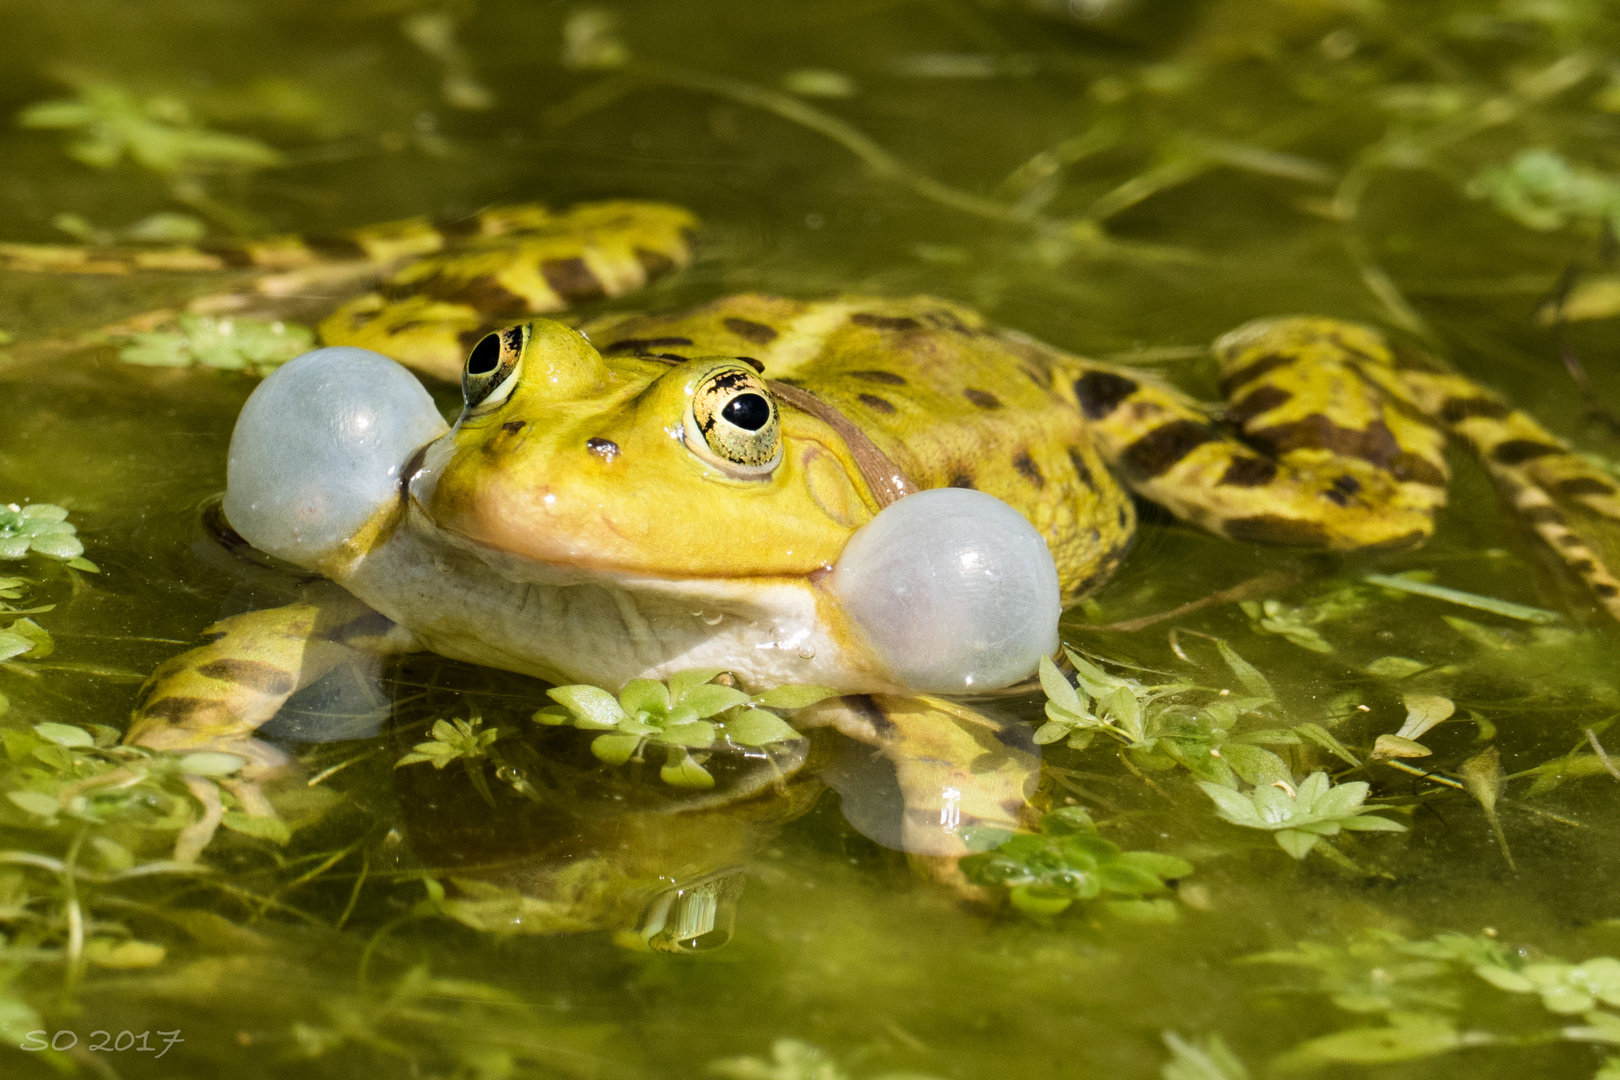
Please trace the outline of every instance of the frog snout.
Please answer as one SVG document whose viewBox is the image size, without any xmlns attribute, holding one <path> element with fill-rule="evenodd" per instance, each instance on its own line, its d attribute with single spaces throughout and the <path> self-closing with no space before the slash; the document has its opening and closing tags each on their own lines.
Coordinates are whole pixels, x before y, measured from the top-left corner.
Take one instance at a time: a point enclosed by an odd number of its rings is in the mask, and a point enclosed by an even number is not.
<svg viewBox="0 0 1620 1080">
<path fill-rule="evenodd" d="M 963 693 L 1002 688 L 1034 674 L 1041 657 L 1057 650 L 1061 597 L 1057 568 L 1044 538 L 1024 517 L 1003 501 L 977 490 L 947 488 L 922 491 L 894 502 L 854 533 L 824 583 L 898 683 L 916 692 Z"/>
<path fill-rule="evenodd" d="M 253 391 L 238 417 L 230 445 L 224 513 L 231 526 L 258 549 L 302 566 L 313 567 L 336 552 L 380 509 L 398 497 L 401 471 L 416 451 L 448 430 L 426 390 L 406 368 L 379 353 L 352 347 L 329 347 L 306 353 L 277 369 Z"/>
</svg>

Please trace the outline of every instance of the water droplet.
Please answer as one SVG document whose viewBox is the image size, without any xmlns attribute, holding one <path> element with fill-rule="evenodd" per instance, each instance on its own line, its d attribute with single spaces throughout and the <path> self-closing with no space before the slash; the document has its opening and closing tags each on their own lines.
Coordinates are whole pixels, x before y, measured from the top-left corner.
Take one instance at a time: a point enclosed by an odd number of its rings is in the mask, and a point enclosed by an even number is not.
<svg viewBox="0 0 1620 1080">
<path fill-rule="evenodd" d="M 712 615 L 704 615 L 703 620 L 706 625 L 713 626 L 718 625 L 722 622 L 724 617 L 722 613 L 715 613 Z"/>
<path fill-rule="evenodd" d="M 806 660 L 813 659 L 816 655 L 816 649 L 811 645 L 806 644 L 800 647 L 798 651 L 798 655 L 801 659 Z"/>
</svg>

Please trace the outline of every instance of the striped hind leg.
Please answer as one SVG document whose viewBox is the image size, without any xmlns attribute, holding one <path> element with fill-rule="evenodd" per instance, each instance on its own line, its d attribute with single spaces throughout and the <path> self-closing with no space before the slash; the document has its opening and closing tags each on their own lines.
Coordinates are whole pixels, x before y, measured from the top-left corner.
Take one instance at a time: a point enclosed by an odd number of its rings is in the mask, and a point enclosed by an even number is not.
<svg viewBox="0 0 1620 1080">
<path fill-rule="evenodd" d="M 371 348 L 430 375 L 456 381 L 466 350 L 488 330 L 587 301 L 624 295 L 690 262 L 690 238 L 698 223 L 692 213 L 669 204 L 606 200 L 553 211 L 535 204 L 494 207 L 444 227 L 416 218 L 357 229 L 336 238 L 306 241 L 290 236 L 183 247 L 113 249 L 0 243 L 0 269 L 55 273 L 108 274 L 261 271 L 238 290 L 195 298 L 186 307 L 190 313 L 293 321 L 349 298 L 318 324 L 322 344 Z M 178 313 L 163 309 L 132 317 L 89 336 L 91 340 L 165 328 Z"/>
<path fill-rule="evenodd" d="M 1381 337 L 1367 328 L 1325 319 L 1295 318 L 1254 322 L 1220 339 L 1214 347 L 1229 405 L 1224 418 L 1242 437 L 1234 438 L 1185 396 L 1136 373 L 1086 362 L 1074 382 L 1077 405 L 1088 419 L 1101 450 L 1136 493 L 1213 532 L 1240 541 L 1272 542 L 1335 550 L 1407 548 L 1421 543 L 1432 534 L 1434 512 L 1444 504 L 1448 472 L 1443 453 L 1444 437 L 1396 376 L 1394 357 Z"/>
<path fill-rule="evenodd" d="M 1479 456 L 1513 507 L 1560 559 L 1581 579 L 1600 604 L 1615 618 L 1620 618 L 1620 581 L 1616 578 L 1612 561 L 1620 556 L 1620 480 L 1576 454 L 1527 413 L 1511 406 L 1503 397 L 1461 376 L 1421 370 L 1408 370 L 1400 373 L 1415 398 Z"/>
<path fill-rule="evenodd" d="M 271 719 L 292 694 L 359 656 L 409 650 L 414 644 L 393 623 L 352 598 L 331 588 L 312 601 L 230 617 L 208 629 L 206 642 L 162 664 L 142 686 L 124 742 L 149 749 L 185 753 L 211 751 L 233 754 L 246 762 L 235 778 L 218 781 L 251 816 L 275 816 L 260 786 L 281 771 L 287 760 L 281 752 L 253 737 L 258 728 Z M 220 820 L 221 800 L 213 779 L 187 775 L 187 785 L 205 810 L 202 818 L 176 838 L 175 858 L 192 860 L 205 848 Z"/>
</svg>

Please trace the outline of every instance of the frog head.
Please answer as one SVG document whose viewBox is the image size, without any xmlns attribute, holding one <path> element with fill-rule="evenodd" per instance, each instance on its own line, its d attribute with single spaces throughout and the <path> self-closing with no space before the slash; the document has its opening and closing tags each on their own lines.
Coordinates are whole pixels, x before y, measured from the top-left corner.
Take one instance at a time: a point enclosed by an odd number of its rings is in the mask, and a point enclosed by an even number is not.
<svg viewBox="0 0 1620 1080">
<path fill-rule="evenodd" d="M 814 416 L 782 407 L 763 377 L 746 359 L 715 357 L 672 363 L 641 357 L 604 359 L 580 333 L 556 322 L 541 322 L 488 335 L 471 351 L 463 371 L 465 407 L 452 431 L 429 448 L 410 483 L 410 494 L 440 529 L 514 557 L 585 572 L 699 579 L 803 578 L 833 565 L 854 531 L 879 510 L 836 432 Z"/>
<path fill-rule="evenodd" d="M 603 357 L 581 333 L 560 323 L 539 321 L 486 336 L 471 350 L 463 372 L 464 409 L 448 431 L 414 376 L 382 356 L 355 349 L 322 349 L 286 364 L 254 392 L 233 435 L 226 517 L 255 546 L 354 587 L 378 546 L 401 530 L 476 558 L 508 582 L 565 585 L 597 582 L 674 599 L 665 611 L 711 608 L 731 615 L 701 648 L 684 643 L 671 664 L 730 667 L 777 645 L 747 637 L 759 625 L 787 625 L 778 640 L 821 643 L 781 662 L 755 663 L 759 679 L 822 683 L 853 691 L 957 692 L 1002 687 L 1031 674 L 1039 657 L 1056 647 L 1058 579 L 1044 541 L 1015 510 L 980 492 L 946 489 L 916 493 L 885 505 L 884 486 L 852 445 L 863 436 L 794 387 L 772 384 L 748 358 Z M 464 627 L 425 638 L 441 653 L 477 656 L 450 638 L 478 633 Z M 372 571 L 359 594 L 370 601 L 388 588 Z"/>
</svg>

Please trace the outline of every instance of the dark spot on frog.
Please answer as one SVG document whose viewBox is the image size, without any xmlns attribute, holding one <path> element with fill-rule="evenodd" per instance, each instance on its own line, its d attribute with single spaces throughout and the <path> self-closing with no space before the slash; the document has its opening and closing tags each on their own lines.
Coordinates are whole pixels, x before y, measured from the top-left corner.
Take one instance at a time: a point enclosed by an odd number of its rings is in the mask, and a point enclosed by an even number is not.
<svg viewBox="0 0 1620 1080">
<path fill-rule="evenodd" d="M 1002 404 L 998 398 L 987 392 L 973 388 L 966 388 L 963 392 L 964 396 L 977 407 L 987 410 L 994 410 L 1002 408 Z"/>
<path fill-rule="evenodd" d="M 1492 459 L 1501 464 L 1512 466 L 1540 457 L 1563 453 L 1562 447 L 1530 440 L 1507 440 L 1495 447 L 1491 454 Z"/>
<path fill-rule="evenodd" d="M 860 402 L 875 411 L 886 414 L 892 414 L 896 411 L 895 406 L 885 399 L 871 394 L 863 393 L 857 398 Z"/>
<path fill-rule="evenodd" d="M 738 317 L 729 317 L 723 320 L 723 325 L 733 333 L 755 344 L 769 344 L 779 336 L 778 331 L 767 325 Z"/>
<path fill-rule="evenodd" d="M 840 702 L 859 718 L 867 721 L 875 732 L 881 735 L 894 731 L 894 725 L 870 695 L 845 695 Z"/>
<path fill-rule="evenodd" d="M 944 309 L 937 309 L 927 313 L 924 317 L 928 324 L 938 329 L 944 329 L 963 334 L 970 334 L 974 332 L 954 313 Z"/>
<path fill-rule="evenodd" d="M 501 426 L 501 430 L 505 432 L 514 434 L 521 431 L 527 425 L 527 421 L 519 420 L 505 422 Z"/>
<path fill-rule="evenodd" d="M 1318 523 L 1273 515 L 1259 515 L 1243 518 L 1231 519 L 1225 523 L 1224 528 L 1228 536 L 1236 540 L 1306 546 L 1325 546 L 1329 538 L 1326 529 Z"/>
<path fill-rule="evenodd" d="M 1218 437 L 1201 425 L 1189 420 L 1177 420 L 1149 431 L 1126 448 L 1121 456 L 1121 465 L 1132 478 L 1142 480 L 1155 478 L 1165 473 L 1200 445 L 1214 440 Z"/>
<path fill-rule="evenodd" d="M 734 359 L 749 365 L 757 373 L 764 374 L 764 363 L 755 358 L 746 356 L 739 356 Z"/>
<path fill-rule="evenodd" d="M 1265 386 L 1247 395 L 1228 409 L 1227 418 L 1233 423 L 1240 425 L 1291 400 L 1293 396 L 1291 392 L 1277 387 Z"/>
<path fill-rule="evenodd" d="M 1533 524 L 1562 524 L 1564 520 L 1563 515 L 1554 507 L 1547 505 L 1538 505 L 1522 509 L 1520 513 L 1523 519 Z"/>
<path fill-rule="evenodd" d="M 971 489 L 975 489 L 975 481 L 971 472 L 964 470 L 954 473 L 947 486 L 955 488 Z"/>
<path fill-rule="evenodd" d="M 850 322 L 855 325 L 876 329 L 898 331 L 919 329 L 921 325 L 916 319 L 908 317 L 893 317 L 870 313 L 857 313 L 850 316 Z"/>
<path fill-rule="evenodd" d="M 1295 421 L 1248 432 L 1248 440 L 1277 457 L 1299 449 L 1318 449 L 1366 461 L 1395 475 L 1397 479 L 1435 486 L 1444 486 L 1445 478 L 1441 470 L 1422 456 L 1402 449 L 1389 427 L 1381 420 L 1374 420 L 1362 429 L 1342 427 L 1323 415 L 1313 414 Z"/>
<path fill-rule="evenodd" d="M 602 283 L 579 256 L 574 258 L 543 260 L 540 265 L 540 270 L 547 283 L 558 296 L 568 301 L 580 301 L 604 298 L 607 294 Z"/>
<path fill-rule="evenodd" d="M 1586 575 L 1591 573 L 1595 570 L 1595 565 L 1593 561 L 1589 559 L 1581 559 L 1570 563 L 1570 568 L 1579 574 Z"/>
<path fill-rule="evenodd" d="M 619 446 L 613 441 L 597 437 L 586 440 L 586 449 L 606 463 L 611 463 L 621 452 Z"/>
<path fill-rule="evenodd" d="M 1571 497 L 1586 495 L 1611 495 L 1615 493 L 1615 487 L 1599 479 L 1587 477 L 1577 477 L 1561 481 L 1555 486 L 1560 495 Z"/>
<path fill-rule="evenodd" d="M 1034 486 L 1038 489 L 1044 487 L 1045 479 L 1041 471 L 1027 450 L 1021 450 L 1013 457 L 1013 463 L 1019 472 Z"/>
<path fill-rule="evenodd" d="M 1091 489 L 1095 488 L 1095 479 L 1081 451 L 1078 447 L 1071 446 L 1067 448 L 1068 456 L 1082 485 Z"/>
<path fill-rule="evenodd" d="M 1491 419 L 1504 419 L 1513 411 L 1504 403 L 1490 398 L 1476 397 L 1448 399 L 1441 407 L 1440 416 L 1445 422 L 1454 424 L 1467 419 L 1479 417 Z"/>
<path fill-rule="evenodd" d="M 858 378 L 868 382 L 894 386 L 903 386 L 908 384 L 902 376 L 887 371 L 877 370 L 860 370 L 850 372 L 851 377 Z"/>
<path fill-rule="evenodd" d="M 1239 456 L 1234 458 L 1217 483 L 1222 486 L 1255 487 L 1265 485 L 1274 479 L 1278 471 L 1276 463 L 1262 457 Z"/>
<path fill-rule="evenodd" d="M 1398 481 L 1419 483 L 1429 486 L 1444 488 L 1447 482 L 1447 476 L 1442 468 L 1420 455 L 1409 452 L 1402 452 L 1387 466 L 1390 472 Z"/>
<path fill-rule="evenodd" d="M 1127 511 L 1123 506 L 1118 509 L 1117 515 L 1118 527 L 1122 530 L 1127 529 L 1129 522 L 1129 516 Z"/>
<path fill-rule="evenodd" d="M 190 697 L 167 697 L 141 709 L 143 719 L 164 720 L 177 725 L 195 725 L 231 723 L 236 721 L 230 710 L 220 702 L 206 698 Z"/>
<path fill-rule="evenodd" d="M 1235 369 L 1220 378 L 1220 388 L 1223 394 L 1229 396 L 1238 388 L 1272 371 L 1290 364 L 1301 357 L 1289 354 L 1269 354 L 1258 358 L 1245 366 Z"/>
<path fill-rule="evenodd" d="M 634 256 L 642 268 L 646 278 L 649 282 L 670 272 L 677 266 L 675 260 L 663 253 L 640 247 L 635 247 Z"/>
<path fill-rule="evenodd" d="M 1353 477 L 1346 475 L 1341 475 L 1333 480 L 1328 490 L 1323 492 L 1324 496 L 1337 505 L 1343 507 L 1349 505 L 1352 498 L 1362 490 L 1362 485 Z"/>
<path fill-rule="evenodd" d="M 526 316 L 530 310 L 527 300 L 487 274 L 456 286 L 444 279 L 448 288 L 429 288 L 429 295 L 440 296 L 451 303 L 463 304 L 495 321 L 501 321 Z"/>
<path fill-rule="evenodd" d="M 1612 584 L 1599 582 L 1591 584 L 1591 588 L 1594 593 L 1600 597 L 1606 598 L 1610 598 L 1620 594 L 1620 588 Z"/>
<path fill-rule="evenodd" d="M 1559 545 L 1570 548 L 1575 548 L 1584 547 L 1584 541 L 1578 536 L 1572 533 L 1566 533 L 1558 539 Z"/>
<path fill-rule="evenodd" d="M 603 356 L 628 353 L 639 354 L 649 352 L 654 349 L 673 347 L 690 346 L 693 341 L 684 337 L 665 337 L 661 338 L 637 339 L 624 339 L 604 346 L 601 350 Z"/>
<path fill-rule="evenodd" d="M 270 664 L 258 661 L 235 658 L 223 658 L 198 667 L 196 672 L 208 678 L 234 683 L 262 693 L 273 695 L 290 693 L 296 686 L 296 680 L 289 672 Z"/>
<path fill-rule="evenodd" d="M 1074 383 L 1075 392 L 1085 416 L 1093 420 L 1101 419 L 1112 413 L 1122 401 L 1138 389 L 1138 384 L 1129 378 L 1105 371 L 1089 371 Z"/>
</svg>

